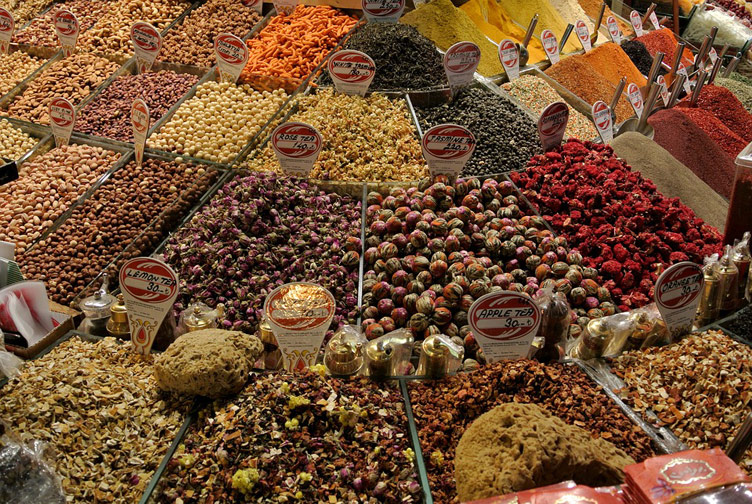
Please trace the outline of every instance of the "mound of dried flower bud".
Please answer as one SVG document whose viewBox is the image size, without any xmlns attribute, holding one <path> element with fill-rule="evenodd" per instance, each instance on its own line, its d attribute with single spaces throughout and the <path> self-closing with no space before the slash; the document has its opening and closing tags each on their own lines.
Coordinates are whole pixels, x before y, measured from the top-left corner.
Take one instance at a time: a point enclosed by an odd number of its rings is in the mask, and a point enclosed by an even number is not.
<svg viewBox="0 0 752 504">
<path fill-rule="evenodd" d="M 354 323 L 357 318 L 357 288 L 361 246 L 360 233 L 361 204 L 349 197 L 326 193 L 306 181 L 286 178 L 266 171 L 244 176 L 239 176 L 227 183 L 204 209 L 171 237 L 164 253 L 166 260 L 179 274 L 182 289 L 175 308 L 181 310 L 193 302 L 202 301 L 212 307 L 223 302 L 227 309 L 222 327 L 253 334 L 258 328 L 266 295 L 279 286 L 289 282 L 304 281 L 316 283 L 330 290 L 338 305 L 331 327 L 335 329 L 345 323 Z"/>
<path fill-rule="evenodd" d="M 463 338 L 467 357 L 474 358 L 477 350 L 467 319 L 468 311 L 475 300 L 489 292 L 505 289 L 532 295 L 545 286 L 566 294 L 575 312 L 578 324 L 586 324 L 590 319 L 616 313 L 608 291 L 595 282 L 597 270 L 581 267 L 581 254 L 569 250 L 565 238 L 555 238 L 542 219 L 523 209 L 513 186 L 509 181 L 471 179 L 458 179 L 453 186 L 438 181 L 431 186 L 426 179 L 417 187 L 393 189 L 388 197 L 373 191 L 368 197 L 363 306 L 363 327 L 367 337 L 372 340 L 399 327 L 408 327 L 419 340 L 434 333 Z"/>
<path fill-rule="evenodd" d="M 72 337 L 41 358 L 25 362 L 18 376 L 0 390 L 0 415 L 25 441 L 41 440 L 56 454 L 51 459 L 69 502 L 83 503 L 102 502 L 137 502 L 176 435 L 191 405 L 191 401 L 160 393 L 152 374 L 153 355 L 140 356 L 132 348 L 130 342 L 120 344 L 113 337 L 94 343 Z"/>
<path fill-rule="evenodd" d="M 707 224 L 677 198 L 667 198 L 657 190 L 655 185 L 616 156 L 610 146 L 571 140 L 561 147 L 533 158 L 525 171 L 511 174 L 511 178 L 558 234 L 566 239 L 584 255 L 583 265 L 599 269 L 601 280 L 622 309 L 644 306 L 651 299 L 654 283 L 664 267 L 680 261 L 702 262 L 704 257 L 720 251 L 721 237 L 717 230 Z"/>
<path fill-rule="evenodd" d="M 432 494 L 436 503 L 445 504 L 458 502 L 453 474 L 455 450 L 464 432 L 476 418 L 502 404 L 512 402 L 537 404 L 567 423 L 587 430 L 595 437 L 609 441 L 639 462 L 654 455 L 649 437 L 621 411 L 619 407 L 577 367 L 558 363 L 544 364 L 527 360 L 497 362 L 470 373 L 465 373 L 432 382 L 415 382 L 408 388 Z"/>
<path fill-rule="evenodd" d="M 200 420 L 191 427 L 177 453 L 170 461 L 157 489 L 156 501 L 161 503 L 238 502 L 262 502 L 266 503 L 305 502 L 417 503 L 421 501 L 421 488 L 417 478 L 402 397 L 397 387 L 377 384 L 366 379 L 341 380 L 325 378 L 312 371 L 292 374 L 284 373 L 254 375 L 244 391 L 234 400 L 214 403 L 212 411 L 201 415 Z"/>
<path fill-rule="evenodd" d="M 627 387 L 620 392 L 627 402 L 638 412 L 653 411 L 659 419 L 659 425 L 668 427 L 685 443 L 692 448 L 705 449 L 716 447 L 724 449 L 735 435 L 747 415 L 752 397 L 752 385 L 749 378 L 752 372 L 752 348 L 734 340 L 718 331 L 708 331 L 691 335 L 680 342 L 669 346 L 625 353 L 613 361 L 612 365 L 617 375 L 625 381 Z M 748 473 L 752 473 L 752 450 L 749 450 L 740 464 Z"/>
</svg>

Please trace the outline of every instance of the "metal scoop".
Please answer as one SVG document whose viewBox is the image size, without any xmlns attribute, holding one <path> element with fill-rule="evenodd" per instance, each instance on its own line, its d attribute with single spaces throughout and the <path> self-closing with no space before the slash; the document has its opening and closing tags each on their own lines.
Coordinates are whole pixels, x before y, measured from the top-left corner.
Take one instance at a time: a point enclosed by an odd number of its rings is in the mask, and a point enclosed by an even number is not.
<svg viewBox="0 0 752 504">
<path fill-rule="evenodd" d="M 590 35 L 591 41 L 591 45 L 594 46 L 598 38 L 599 32 L 602 22 L 605 11 L 606 6 L 606 2 L 604 0 L 601 5 L 597 19 L 595 25 L 594 32 Z"/>
<path fill-rule="evenodd" d="M 516 44 L 518 48 L 519 52 L 520 63 L 520 67 L 526 66 L 529 60 L 529 52 L 527 48 L 533 35 L 535 29 L 538 23 L 539 15 L 536 13 L 531 20 L 524 38 L 521 44 Z"/>
<path fill-rule="evenodd" d="M 560 53 L 562 53 L 566 43 L 574 28 L 574 25 L 570 23 L 567 26 L 560 42 L 559 49 Z"/>
<path fill-rule="evenodd" d="M 652 83 L 645 106 L 639 119 L 635 117 L 629 119 L 622 124 L 617 133 L 616 136 L 622 135 L 627 132 L 635 131 L 653 140 L 655 134 L 654 129 L 647 121 L 655 105 L 659 92 L 660 86 L 656 83 Z"/>
</svg>

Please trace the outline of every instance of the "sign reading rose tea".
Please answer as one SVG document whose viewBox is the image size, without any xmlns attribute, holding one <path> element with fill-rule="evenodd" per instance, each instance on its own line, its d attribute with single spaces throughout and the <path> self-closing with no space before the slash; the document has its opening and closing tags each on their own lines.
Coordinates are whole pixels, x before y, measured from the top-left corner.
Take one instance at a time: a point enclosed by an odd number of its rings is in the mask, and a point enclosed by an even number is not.
<svg viewBox="0 0 752 504">
<path fill-rule="evenodd" d="M 137 61 L 137 66 L 140 73 L 144 73 L 150 69 L 157 58 L 162 46 L 162 39 L 160 34 L 155 27 L 146 22 L 138 21 L 131 26 L 130 33 Z"/>
<path fill-rule="evenodd" d="M 630 21 L 632 25 L 635 32 L 636 36 L 640 36 L 644 34 L 641 16 L 639 12 L 633 9 L 630 15 Z"/>
<path fill-rule="evenodd" d="M 12 14 L 7 10 L 3 8 L 0 8 L 0 52 L 7 54 L 9 49 L 10 42 L 15 29 L 15 23 Z"/>
<path fill-rule="evenodd" d="M 656 304 L 666 324 L 669 331 L 674 338 L 690 331 L 696 314 L 704 281 L 703 271 L 700 265 L 685 261 L 671 266 L 661 274 L 656 282 L 654 290 Z"/>
<path fill-rule="evenodd" d="M 239 77 L 249 58 L 249 53 L 246 45 L 241 39 L 234 35 L 229 33 L 221 33 L 214 39 L 214 50 L 220 73 L 220 80 L 235 83 Z"/>
<path fill-rule="evenodd" d="M 60 97 L 50 99 L 48 111 L 51 126 L 55 140 L 56 146 L 67 145 L 71 136 L 76 117 L 76 112 L 71 102 L 64 98 Z"/>
<path fill-rule="evenodd" d="M 593 121 L 604 144 L 609 144 L 613 139 L 613 132 L 612 117 L 610 108 L 604 101 L 598 101 L 593 104 L 592 109 Z"/>
<path fill-rule="evenodd" d="M 644 105 L 642 95 L 638 86 L 634 83 L 630 83 L 627 88 L 627 94 L 631 105 L 634 111 L 638 118 L 641 116 L 643 109 Z"/>
<path fill-rule="evenodd" d="M 156 337 L 159 328 L 167 313 L 171 311 L 178 294 L 178 276 L 170 266 L 157 259 L 146 257 L 139 257 L 127 261 L 122 267 L 119 274 L 119 282 L 126 305 L 132 342 L 136 351 L 144 355 L 149 353 Z"/>
<path fill-rule="evenodd" d="M 322 136 L 315 127 L 299 122 L 287 122 L 277 127 L 273 132 L 271 138 L 271 143 L 282 169 L 286 174 L 303 177 L 307 177 L 311 170 L 322 148 Z"/>
<path fill-rule="evenodd" d="M 611 38 L 613 42 L 617 44 L 621 44 L 622 37 L 622 33 L 616 20 L 613 16 L 609 16 L 606 22 L 609 33 Z"/>
<path fill-rule="evenodd" d="M 421 144 L 424 157 L 426 159 L 431 177 L 439 175 L 447 175 L 451 177 L 457 177 L 474 152 L 476 141 L 474 136 L 467 128 L 454 124 L 442 124 L 430 128 L 423 136 Z"/>
<path fill-rule="evenodd" d="M 145 149 L 146 139 L 150 123 L 150 114 L 148 106 L 141 98 L 137 98 L 132 104 L 131 113 L 131 121 L 134 138 L 134 145 L 136 161 L 138 166 L 142 165 L 144 151 Z"/>
<path fill-rule="evenodd" d="M 245 6 L 254 10 L 259 14 L 262 14 L 263 2 L 262 0 L 242 0 L 242 4 Z"/>
<path fill-rule="evenodd" d="M 405 0 L 361 0 L 361 6 L 365 17 L 368 22 L 377 22 L 396 23 L 400 18 L 405 7 Z"/>
<path fill-rule="evenodd" d="M 472 42 L 466 41 L 462 41 L 451 46 L 444 55 L 443 60 L 444 67 L 450 87 L 454 89 L 471 83 L 480 60 L 480 50 L 478 46 Z"/>
<path fill-rule="evenodd" d="M 368 55 L 362 52 L 354 50 L 341 50 L 334 54 L 329 60 L 327 66 L 330 75 L 337 91 L 342 93 L 363 96 L 365 95 L 376 73 L 375 63 Z"/>
<path fill-rule="evenodd" d="M 277 288 L 266 297 L 263 308 L 266 318 L 270 325 L 282 351 L 285 367 L 289 371 L 300 371 L 314 365 L 320 348 L 335 312 L 336 304 L 333 295 L 326 289 L 316 284 L 304 282 L 297 282 L 283 285 Z"/>
<path fill-rule="evenodd" d="M 63 52 L 66 57 L 71 55 L 76 45 L 80 30 L 76 16 L 72 12 L 62 9 L 56 12 L 54 16 L 54 24 L 57 35 L 62 47 Z"/>
<path fill-rule="evenodd" d="M 558 63 L 560 59 L 558 43 L 557 39 L 554 33 L 550 29 L 546 29 L 541 32 L 541 40 L 547 56 L 552 65 Z"/>
<path fill-rule="evenodd" d="M 585 52 L 589 51 L 592 49 L 589 31 L 585 22 L 581 20 L 577 20 L 575 26 L 575 32 Z"/>
<path fill-rule="evenodd" d="M 560 146 L 566 130 L 569 116 L 569 109 L 565 102 L 555 102 L 546 107 L 542 113 L 538 123 L 538 130 L 542 146 L 544 150 L 548 150 Z"/>
<path fill-rule="evenodd" d="M 499 58 L 504 68 L 509 80 L 511 81 L 519 77 L 519 51 L 514 42 L 508 39 L 504 39 L 499 44 L 498 52 Z"/>
<path fill-rule="evenodd" d="M 478 299 L 472 304 L 468 313 L 468 321 L 476 340 L 490 363 L 503 359 L 514 359 L 527 357 L 541 320 L 540 310 L 530 297 L 521 293 L 509 291 L 499 291 L 487 294 Z"/>
</svg>

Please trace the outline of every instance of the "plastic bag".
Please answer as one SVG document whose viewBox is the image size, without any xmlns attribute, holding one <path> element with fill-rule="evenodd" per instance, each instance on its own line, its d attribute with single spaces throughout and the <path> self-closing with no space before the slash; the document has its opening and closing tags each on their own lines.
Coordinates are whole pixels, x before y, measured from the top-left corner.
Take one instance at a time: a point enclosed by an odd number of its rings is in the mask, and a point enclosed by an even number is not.
<svg viewBox="0 0 752 504">
<path fill-rule="evenodd" d="M 545 288 L 533 298 L 541 310 L 542 319 L 537 336 L 543 338 L 543 344 L 541 348 L 535 355 L 536 359 L 542 362 L 560 361 L 563 357 L 571 319 L 571 309 L 565 295 L 560 292 L 554 293 L 552 288 Z"/>
<path fill-rule="evenodd" d="M 40 281 L 27 281 L 14 284 L 0 290 L 0 327 L 9 331 L 18 332 L 23 336 L 30 348 L 44 338 L 56 326 L 49 307 L 49 302 L 44 284 Z"/>
<path fill-rule="evenodd" d="M 23 361 L 12 353 L 6 351 L 5 348 L 4 336 L 2 330 L 0 330 L 0 376 L 4 376 L 10 379 L 14 378 L 18 373 L 23 363 Z"/>
<path fill-rule="evenodd" d="M 6 424 L 0 422 L 0 428 L 3 434 L 0 438 L 0 502 L 7 504 L 28 504 L 33 503 L 56 504 L 62 504 L 66 501 L 60 479 L 53 469 L 43 459 L 44 443 L 36 440 L 26 445 L 8 431 Z"/>
</svg>

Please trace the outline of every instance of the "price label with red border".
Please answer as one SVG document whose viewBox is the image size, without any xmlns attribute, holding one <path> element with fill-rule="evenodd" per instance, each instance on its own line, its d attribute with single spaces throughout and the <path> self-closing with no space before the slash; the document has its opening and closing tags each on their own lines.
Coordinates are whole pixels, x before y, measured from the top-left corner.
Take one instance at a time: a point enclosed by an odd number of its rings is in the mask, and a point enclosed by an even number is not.
<svg viewBox="0 0 752 504">
<path fill-rule="evenodd" d="M 322 148 L 322 137 L 318 130 L 312 126 L 301 122 L 289 122 L 279 125 L 273 132 L 271 138 L 272 147 L 284 172 L 290 175 L 302 177 L 307 177 L 311 170 Z"/>
<path fill-rule="evenodd" d="M 137 21 L 130 27 L 130 34 L 137 60 L 139 73 L 146 73 L 151 67 L 158 56 L 162 46 L 162 38 L 159 32 L 154 26 L 149 23 L 141 21 Z"/>
<path fill-rule="evenodd" d="M 604 144 L 609 144 L 613 139 L 613 122 L 610 108 L 604 101 L 598 101 L 592 105 L 592 109 L 593 121 Z"/>
<path fill-rule="evenodd" d="M 7 54 L 9 50 L 10 42 L 15 29 L 15 22 L 12 14 L 6 9 L 0 7 L 0 52 Z"/>
<path fill-rule="evenodd" d="M 249 52 L 245 43 L 241 39 L 234 35 L 229 33 L 221 33 L 214 39 L 214 50 L 220 73 L 220 78 L 222 81 L 235 83 L 239 77 L 249 58 Z"/>
<path fill-rule="evenodd" d="M 165 317 L 171 310 L 179 292 L 179 283 L 178 276 L 170 266 L 160 260 L 148 257 L 137 257 L 126 262 L 119 271 L 119 282 L 124 298 L 127 311 L 132 342 L 137 353 L 144 354 L 149 353 L 156 337 L 158 330 Z"/>
<path fill-rule="evenodd" d="M 657 30 L 661 29 L 661 27 L 657 16 L 655 12 L 656 11 L 654 11 L 650 13 L 649 19 L 655 30 Z"/>
<path fill-rule="evenodd" d="M 659 277 L 655 285 L 654 292 L 656 304 L 672 336 L 677 336 L 690 331 L 696 314 L 704 281 L 703 271 L 700 265 L 686 261 L 674 265 L 665 270 Z"/>
<path fill-rule="evenodd" d="M 366 54 L 362 52 L 354 50 L 340 50 L 329 59 L 327 66 L 330 75 L 337 91 L 347 94 L 363 96 L 365 95 L 375 75 L 376 70 L 374 60 Z"/>
<path fill-rule="evenodd" d="M 547 106 L 542 113 L 538 123 L 538 130 L 543 148 L 546 150 L 560 146 L 566 130 L 569 116 L 569 107 L 563 102 L 556 102 Z"/>
<path fill-rule="evenodd" d="M 585 52 L 589 51 L 592 49 L 589 30 L 585 22 L 581 20 L 577 20 L 575 26 L 575 32 Z"/>
<path fill-rule="evenodd" d="M 242 0 L 242 4 L 245 6 L 254 10 L 259 14 L 262 14 L 263 4 L 263 0 Z"/>
<path fill-rule="evenodd" d="M 519 65 L 520 61 L 519 56 L 519 50 L 514 42 L 509 39 L 504 39 L 499 43 L 498 52 L 499 58 L 504 68 L 508 78 L 511 81 L 519 77 Z"/>
<path fill-rule="evenodd" d="M 611 38 L 613 42 L 617 44 L 621 44 L 622 38 L 622 33 L 618 24 L 617 20 L 613 16 L 609 16 L 606 21 L 607 28 Z"/>
<path fill-rule="evenodd" d="M 558 43 L 557 39 L 554 33 L 550 29 L 546 29 L 541 32 L 541 41 L 547 56 L 551 64 L 555 64 L 560 61 L 560 57 Z"/>
<path fill-rule="evenodd" d="M 56 12 L 54 16 L 54 24 L 57 35 L 62 47 L 63 52 L 66 57 L 71 55 L 77 42 L 80 31 L 79 23 L 75 15 L 71 12 L 67 10 L 61 9 Z"/>
<path fill-rule="evenodd" d="M 487 294 L 478 299 L 472 304 L 468 313 L 468 321 L 475 338 L 489 362 L 505 359 L 514 359 L 527 357 L 531 346 L 541 321 L 541 313 L 539 308 L 530 297 L 521 293 L 509 291 L 500 291 Z"/>
<path fill-rule="evenodd" d="M 375 22 L 396 23 L 403 13 L 405 6 L 405 0 L 361 0 L 361 6 L 365 17 L 368 22 Z"/>
<path fill-rule="evenodd" d="M 668 105 L 670 98 L 670 94 L 667 87 L 664 75 L 660 75 L 656 78 L 656 82 L 660 87 L 660 94 L 665 106 L 669 106 Z"/>
<path fill-rule="evenodd" d="M 683 90 L 684 88 L 685 93 L 689 94 L 692 92 L 691 81 L 690 81 L 686 67 L 683 62 L 680 62 L 677 68 L 677 74 L 683 75 L 685 78 L 683 85 Z"/>
<path fill-rule="evenodd" d="M 630 21 L 637 37 L 642 36 L 644 33 L 641 16 L 639 12 L 633 9 L 630 14 Z"/>
<path fill-rule="evenodd" d="M 442 124 L 430 128 L 423 136 L 421 143 L 424 157 L 427 162 L 431 176 L 446 175 L 453 177 L 457 177 L 474 152 L 476 141 L 474 135 L 467 128 L 454 124 Z"/>
<path fill-rule="evenodd" d="M 480 49 L 475 43 L 467 41 L 463 41 L 454 44 L 448 49 L 444 55 L 443 60 L 444 67 L 450 87 L 454 88 L 467 85 L 473 81 L 474 75 L 480 60 Z"/>
<path fill-rule="evenodd" d="M 138 166 L 142 164 L 148 130 L 150 123 L 150 114 L 148 106 L 141 98 L 137 98 L 132 104 L 131 113 L 131 121 L 134 138 L 134 145 L 136 161 Z"/>
<path fill-rule="evenodd" d="M 335 313 L 336 303 L 332 294 L 326 289 L 316 284 L 304 282 L 296 282 L 283 285 L 272 291 L 265 299 L 263 308 L 266 318 L 270 325 L 282 351 L 285 367 L 289 371 L 301 371 L 315 364 L 321 345 Z"/>
<path fill-rule="evenodd" d="M 641 92 L 638 86 L 634 83 L 630 83 L 627 87 L 627 94 L 631 105 L 637 117 L 641 116 L 644 107 L 643 98 Z"/>
<path fill-rule="evenodd" d="M 66 145 L 69 141 L 73 130 L 76 118 L 76 112 L 71 102 L 64 98 L 60 97 L 55 97 L 50 100 L 48 110 L 50 121 L 50 125 L 52 129 L 56 144 L 56 146 Z"/>
</svg>

